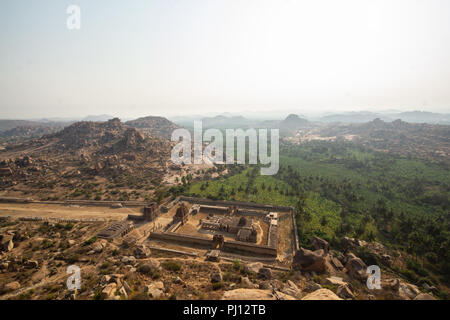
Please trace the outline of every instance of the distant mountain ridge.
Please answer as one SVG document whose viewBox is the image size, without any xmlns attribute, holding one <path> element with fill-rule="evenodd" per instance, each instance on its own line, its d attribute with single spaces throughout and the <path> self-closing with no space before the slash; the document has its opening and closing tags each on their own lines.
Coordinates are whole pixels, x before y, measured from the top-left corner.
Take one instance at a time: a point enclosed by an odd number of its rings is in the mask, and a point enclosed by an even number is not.
<svg viewBox="0 0 450 320">
<path fill-rule="evenodd" d="M 323 116 L 315 119 L 316 121 L 328 123 L 329 122 L 354 123 L 359 123 L 368 122 L 378 118 L 384 121 L 389 122 L 395 121 L 397 119 L 407 122 L 414 123 L 421 123 L 444 124 L 450 124 L 450 114 L 437 113 L 422 111 L 414 111 L 390 113 L 378 113 L 363 111 L 359 112 L 355 112 L 339 113 Z"/>
</svg>

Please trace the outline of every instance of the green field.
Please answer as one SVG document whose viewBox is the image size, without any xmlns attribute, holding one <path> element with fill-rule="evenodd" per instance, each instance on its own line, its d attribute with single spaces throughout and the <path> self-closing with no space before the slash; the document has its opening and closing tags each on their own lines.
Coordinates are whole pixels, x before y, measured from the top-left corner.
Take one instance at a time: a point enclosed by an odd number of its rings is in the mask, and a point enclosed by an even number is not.
<svg viewBox="0 0 450 320">
<path fill-rule="evenodd" d="M 364 147 L 347 143 L 327 142 L 313 142 L 300 145 L 281 145 L 280 170 L 275 176 L 261 176 L 259 168 L 255 166 L 246 166 L 239 169 L 232 169 L 230 174 L 226 177 L 188 183 L 183 188 L 183 194 L 216 199 L 238 200 L 294 206 L 296 210 L 297 223 L 301 245 L 308 246 L 311 236 L 318 235 L 336 244 L 344 235 L 367 240 L 377 240 L 389 246 L 403 249 L 417 256 L 442 257 L 438 267 L 436 263 L 433 268 L 441 270 L 448 279 L 449 259 L 447 249 L 450 243 L 449 221 L 448 217 L 450 206 L 450 173 L 448 168 L 423 160 L 411 158 L 403 158 L 385 153 L 375 152 Z"/>
</svg>

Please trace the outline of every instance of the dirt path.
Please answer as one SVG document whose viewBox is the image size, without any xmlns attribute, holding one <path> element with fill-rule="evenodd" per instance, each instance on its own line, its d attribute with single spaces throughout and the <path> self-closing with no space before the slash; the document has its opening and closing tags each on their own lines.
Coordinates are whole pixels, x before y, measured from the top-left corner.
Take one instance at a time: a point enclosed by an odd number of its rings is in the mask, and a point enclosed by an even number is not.
<svg viewBox="0 0 450 320">
<path fill-rule="evenodd" d="M 125 208 L 113 209 L 107 207 L 71 206 L 67 206 L 51 204 L 22 204 L 0 203 L 0 216 L 23 217 L 35 216 L 44 217 L 69 218 L 102 218 L 114 220 L 121 220 L 127 217 L 128 213 L 139 213 L 138 209 Z"/>
</svg>

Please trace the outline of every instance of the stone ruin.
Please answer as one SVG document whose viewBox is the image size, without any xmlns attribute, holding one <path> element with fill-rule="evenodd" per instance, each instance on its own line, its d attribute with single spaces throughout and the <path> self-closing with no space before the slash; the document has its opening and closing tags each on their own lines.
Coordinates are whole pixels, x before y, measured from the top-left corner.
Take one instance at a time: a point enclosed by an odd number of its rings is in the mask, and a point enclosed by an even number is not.
<svg viewBox="0 0 450 320">
<path fill-rule="evenodd" d="M 189 212 L 186 205 L 183 203 L 181 203 L 178 208 L 177 207 L 176 213 L 173 218 L 173 224 L 179 223 L 180 221 L 183 225 L 187 222 L 188 218 Z"/>
<path fill-rule="evenodd" d="M 100 238 L 108 239 L 112 239 L 123 236 L 130 232 L 134 227 L 132 222 L 129 222 L 125 220 L 126 221 L 115 222 L 110 225 L 105 229 L 100 232 L 97 236 Z"/>
<path fill-rule="evenodd" d="M 135 215 L 129 214 L 127 218 L 128 220 L 139 221 L 148 221 L 146 222 L 154 221 L 158 216 L 158 206 L 156 202 L 152 202 L 143 208 L 143 215 Z"/>
</svg>

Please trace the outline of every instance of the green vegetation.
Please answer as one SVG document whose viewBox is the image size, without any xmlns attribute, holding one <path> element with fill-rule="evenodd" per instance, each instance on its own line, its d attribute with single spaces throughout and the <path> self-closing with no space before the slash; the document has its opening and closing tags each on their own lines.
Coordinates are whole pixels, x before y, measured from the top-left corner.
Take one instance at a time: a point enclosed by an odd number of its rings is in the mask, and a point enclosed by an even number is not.
<svg viewBox="0 0 450 320">
<path fill-rule="evenodd" d="M 261 176 L 258 166 L 229 166 L 230 173 L 225 177 L 195 182 L 186 182 L 169 192 L 213 199 L 224 199 L 294 206 L 301 245 L 308 248 L 311 236 L 315 235 L 330 241 L 332 245 L 339 246 L 341 237 L 348 236 L 371 241 L 376 240 L 388 246 L 405 251 L 414 257 L 421 270 L 428 270 L 440 275 L 443 282 L 450 282 L 450 258 L 449 253 L 450 241 L 449 220 L 450 198 L 450 172 L 445 166 L 409 157 L 405 158 L 390 154 L 373 151 L 365 147 L 345 142 L 319 142 L 315 141 L 299 145 L 285 144 L 280 147 L 280 169 L 275 176 Z M 411 265 L 407 269 L 413 272 L 416 282 L 428 274 Z"/>
<path fill-rule="evenodd" d="M 181 270 L 181 264 L 177 262 L 173 261 L 166 261 L 162 263 L 163 268 L 169 271 L 176 272 L 177 272 Z"/>
</svg>

